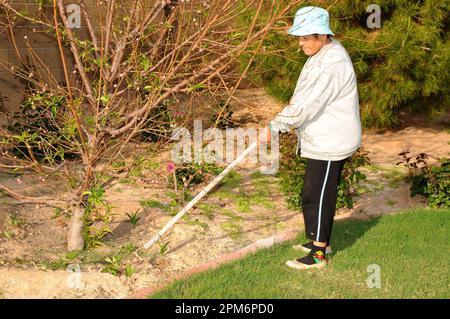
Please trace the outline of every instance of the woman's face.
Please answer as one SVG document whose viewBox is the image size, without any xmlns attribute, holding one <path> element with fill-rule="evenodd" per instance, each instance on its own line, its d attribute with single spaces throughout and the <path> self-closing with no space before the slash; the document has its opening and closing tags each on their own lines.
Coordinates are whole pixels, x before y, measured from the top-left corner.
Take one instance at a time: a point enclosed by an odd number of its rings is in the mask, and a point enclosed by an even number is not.
<svg viewBox="0 0 450 319">
<path fill-rule="evenodd" d="M 315 54 L 320 51 L 321 48 L 326 44 L 330 42 L 326 35 L 318 35 L 317 39 L 314 35 L 308 35 L 306 36 L 299 36 L 299 44 L 304 53 L 308 56 L 311 56 Z"/>
</svg>

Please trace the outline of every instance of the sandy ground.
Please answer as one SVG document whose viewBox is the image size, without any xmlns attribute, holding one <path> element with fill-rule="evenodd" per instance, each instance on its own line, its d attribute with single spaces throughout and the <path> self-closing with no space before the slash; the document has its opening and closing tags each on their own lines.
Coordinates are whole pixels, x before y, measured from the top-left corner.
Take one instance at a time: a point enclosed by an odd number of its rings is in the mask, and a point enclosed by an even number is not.
<svg viewBox="0 0 450 319">
<path fill-rule="evenodd" d="M 0 233 L 7 230 L 9 237 L 0 236 L 0 298 L 123 298 L 140 289 L 163 283 L 170 277 L 230 252 L 235 251 L 257 240 L 294 229 L 301 230 L 303 217 L 299 212 L 288 209 L 275 177 L 267 177 L 265 182 L 270 193 L 270 200 L 273 206 L 253 205 L 249 211 L 240 211 L 233 197 L 219 196 L 219 192 L 212 193 L 203 201 L 217 208 L 210 219 L 197 207 L 175 226 L 163 240 L 168 250 L 162 253 L 164 246 L 156 245 L 148 251 L 131 256 L 124 262 L 132 266 L 135 271 L 131 278 L 100 272 L 105 258 L 115 253 L 126 244 L 132 243 L 138 246 L 145 242 L 172 217 L 157 207 L 143 208 L 139 201 L 153 199 L 166 204 L 168 186 L 163 173 L 166 164 L 162 164 L 161 169 L 144 171 L 140 177 L 129 183 L 116 183 L 107 193 L 108 200 L 113 204 L 115 216 L 111 225 L 114 234 L 108 237 L 105 246 L 87 252 L 85 261 L 79 265 L 80 272 L 70 271 L 78 268 L 75 263 L 67 269 L 65 265 L 58 270 L 51 270 L 51 263 L 65 258 L 65 240 L 68 219 L 64 214 L 57 216 L 53 208 L 31 205 L 11 205 L 7 198 L 0 196 Z M 423 207 L 427 204 L 423 197 L 409 197 L 409 186 L 405 180 L 406 168 L 395 164 L 402 159 L 398 154 L 409 147 L 412 155 L 424 152 L 432 154 L 436 159 L 450 155 L 450 134 L 440 128 L 407 126 L 395 131 L 366 131 L 363 136 L 363 146 L 369 153 L 372 165 L 361 169 L 367 176 L 367 180 L 361 184 L 361 194 L 355 198 L 354 209 L 340 209 L 337 214 L 343 216 L 366 218 L 371 215 L 391 213 L 414 207 Z M 246 105 L 233 104 L 233 117 L 245 126 L 262 126 L 283 107 L 259 89 L 239 92 Z M 63 189 L 58 179 L 42 181 L 37 177 L 24 178 L 1 174 L 0 179 L 13 189 L 22 189 L 26 195 L 50 195 Z M 257 167 L 250 165 L 241 165 L 237 169 L 243 181 L 231 191 L 238 192 L 240 187 L 245 193 L 251 192 L 254 187 L 252 175 Z M 140 219 L 136 227 L 131 227 L 126 214 L 138 210 Z M 165 163 L 169 160 L 168 151 L 153 161 Z M 11 214 L 19 217 L 19 225 L 11 225 Z"/>
</svg>

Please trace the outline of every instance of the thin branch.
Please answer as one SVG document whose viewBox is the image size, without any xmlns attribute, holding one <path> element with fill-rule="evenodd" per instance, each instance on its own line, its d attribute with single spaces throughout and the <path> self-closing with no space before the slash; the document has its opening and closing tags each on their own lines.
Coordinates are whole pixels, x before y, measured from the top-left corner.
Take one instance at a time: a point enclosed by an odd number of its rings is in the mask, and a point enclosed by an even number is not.
<svg viewBox="0 0 450 319">
<path fill-rule="evenodd" d="M 99 48 L 98 44 L 98 40 L 96 35 L 88 13 L 85 5 L 84 0 L 80 0 L 80 7 L 82 11 L 86 22 L 87 28 L 89 32 L 95 51 L 96 57 L 98 57 Z"/>
<path fill-rule="evenodd" d="M 69 97 L 69 108 L 76 121 L 77 128 L 82 144 L 84 152 L 88 151 L 87 150 L 86 144 L 84 140 L 83 133 L 80 125 L 81 121 L 80 120 L 73 101 L 73 97 L 71 91 L 71 85 L 70 85 L 66 62 L 60 36 L 58 27 L 56 11 L 56 0 L 53 0 L 54 21 L 55 25 L 56 35 L 57 40 L 61 59 L 63 65 L 63 69 L 65 77 L 67 84 L 67 90 Z M 63 9 L 64 12 L 64 6 Z"/>
<path fill-rule="evenodd" d="M 91 84 L 88 78 L 84 67 L 81 61 L 80 54 L 78 48 L 76 44 L 75 38 L 69 25 L 68 18 L 66 14 L 64 0 L 57 0 L 58 4 L 59 12 L 64 25 L 67 36 L 69 40 L 71 50 L 81 78 L 86 91 L 86 95 L 91 105 L 95 105 L 96 101 Z"/>
<path fill-rule="evenodd" d="M 66 202 L 64 201 L 56 200 L 52 198 L 48 197 L 31 197 L 19 194 L 13 191 L 5 186 L 1 184 L 0 185 L 0 190 L 2 190 L 6 192 L 9 196 L 21 201 L 26 200 L 27 202 L 40 203 L 49 203 L 66 204 Z"/>
</svg>

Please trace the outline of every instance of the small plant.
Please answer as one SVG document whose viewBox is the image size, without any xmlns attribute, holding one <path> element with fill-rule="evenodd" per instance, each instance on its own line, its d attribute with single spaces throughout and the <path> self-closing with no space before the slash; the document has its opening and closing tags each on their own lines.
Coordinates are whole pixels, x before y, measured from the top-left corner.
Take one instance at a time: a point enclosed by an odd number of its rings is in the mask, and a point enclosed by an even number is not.
<svg viewBox="0 0 450 319">
<path fill-rule="evenodd" d="M 112 221 L 112 206 L 104 199 L 105 192 L 104 188 L 98 185 L 83 193 L 87 198 L 87 206 L 84 215 L 84 227 L 82 232 L 84 240 L 84 248 L 88 249 L 98 247 L 102 245 L 102 239 L 107 235 L 112 233 L 111 229 L 106 225 Z"/>
<path fill-rule="evenodd" d="M 443 208 L 450 207 L 450 159 L 446 158 L 442 159 L 440 166 L 432 166 L 428 165 L 428 159 L 431 155 L 424 153 L 417 154 L 414 160 L 409 154 L 411 153 L 408 149 L 398 154 L 403 157 L 402 161 L 397 163 L 397 165 L 402 164 L 408 168 L 408 175 L 411 186 L 410 187 L 410 194 L 412 198 L 418 194 L 425 196 L 428 201 L 428 205 L 433 208 Z"/>
<path fill-rule="evenodd" d="M 154 200 L 141 200 L 140 203 L 143 208 L 157 208 L 162 210 L 170 215 L 174 215 L 177 213 L 177 209 L 179 206 L 178 201 L 179 203 L 179 199 L 178 199 L 176 194 L 172 192 L 168 192 L 167 191 L 166 196 L 172 199 L 169 203 L 164 203 Z M 184 192 L 184 200 L 189 197 L 187 197 L 189 192 Z"/>
<path fill-rule="evenodd" d="M 112 233 L 112 231 L 108 228 L 110 227 L 104 226 L 99 228 L 91 227 L 91 224 L 86 224 L 86 227 L 87 226 L 83 232 L 83 235 L 85 243 L 85 249 L 95 248 L 99 247 L 103 245 L 103 243 L 102 239 L 107 235 Z"/>
<path fill-rule="evenodd" d="M 135 270 L 131 265 L 127 265 L 124 270 L 125 276 L 129 278 L 134 274 Z"/>
<path fill-rule="evenodd" d="M 100 271 L 106 273 L 110 273 L 115 276 L 116 276 L 120 275 L 121 271 L 121 267 L 120 260 L 118 257 L 114 256 L 110 257 L 106 257 L 104 261 L 106 265 L 106 266 Z"/>
<path fill-rule="evenodd" d="M 136 250 L 137 247 L 132 243 L 128 243 L 127 245 L 122 246 L 119 252 L 121 255 L 126 256 L 132 253 Z"/>
<path fill-rule="evenodd" d="M 159 243 L 160 251 L 160 255 L 163 256 L 167 253 L 168 249 L 168 244 L 169 246 L 170 241 L 167 241 L 163 243 Z"/>
<path fill-rule="evenodd" d="M 62 209 L 58 207 L 54 209 L 54 216 L 53 214 L 52 219 L 56 219 L 62 216 L 69 217 L 70 217 L 67 211 Z"/>
<path fill-rule="evenodd" d="M 128 265 L 124 267 L 122 262 L 135 251 L 136 247 L 131 243 L 125 245 L 120 248 L 119 252 L 114 255 L 108 257 L 104 259 L 103 263 L 106 265 L 102 268 L 101 272 L 110 273 L 115 276 L 119 276 L 125 274 L 128 278 L 132 275 L 134 271 L 132 267 Z"/>
<path fill-rule="evenodd" d="M 52 218 L 53 219 L 59 218 L 61 216 L 62 210 L 62 209 L 58 207 L 54 209 L 54 214 Z"/>
<path fill-rule="evenodd" d="M 11 214 L 10 217 L 10 224 L 17 227 L 21 227 L 24 223 L 24 221 L 21 217 L 16 214 Z"/>
<path fill-rule="evenodd" d="M 239 186 L 241 184 L 242 180 L 242 176 L 237 172 L 233 170 L 232 170 L 221 180 L 220 184 L 220 188 L 223 189 L 232 189 Z"/>
<path fill-rule="evenodd" d="M 0 234 L 0 238 L 3 238 L 7 239 L 11 238 L 15 236 L 15 234 L 11 232 L 4 230 L 6 231 L 1 231 Z"/>
<path fill-rule="evenodd" d="M 251 211 L 250 200 L 244 196 L 237 197 L 235 201 L 237 208 L 240 212 L 247 213 Z"/>
<path fill-rule="evenodd" d="M 68 267 L 69 263 L 67 260 L 63 259 L 57 259 L 59 260 L 50 261 L 45 263 L 44 266 L 49 269 L 54 270 L 60 270 L 65 269 Z"/>
<path fill-rule="evenodd" d="M 135 227 L 140 219 L 140 217 L 138 217 L 138 213 L 139 209 L 137 209 L 134 213 L 130 214 L 131 213 L 127 213 L 128 219 L 129 217 L 129 221 L 133 226 L 134 227 Z"/>
<path fill-rule="evenodd" d="M 75 251 L 71 251 L 66 254 L 66 258 L 71 261 L 72 260 L 73 260 L 79 256 L 82 252 L 83 251 L 77 250 L 73 250 Z"/>
<path fill-rule="evenodd" d="M 243 230 L 242 226 L 234 221 L 226 221 L 220 225 L 223 231 L 227 233 L 227 234 L 230 238 L 235 240 L 242 236 L 242 230 Z"/>
</svg>

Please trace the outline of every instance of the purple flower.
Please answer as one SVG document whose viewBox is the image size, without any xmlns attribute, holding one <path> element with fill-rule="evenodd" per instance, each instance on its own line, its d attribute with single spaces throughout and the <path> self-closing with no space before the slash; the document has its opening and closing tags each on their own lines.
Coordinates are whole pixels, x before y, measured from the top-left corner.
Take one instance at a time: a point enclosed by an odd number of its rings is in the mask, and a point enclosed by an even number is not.
<svg viewBox="0 0 450 319">
<path fill-rule="evenodd" d="M 167 165 L 167 169 L 169 173 L 173 173 L 175 171 L 176 167 L 174 163 L 173 162 L 169 162 Z"/>
</svg>

